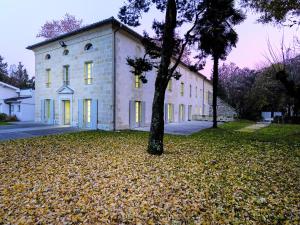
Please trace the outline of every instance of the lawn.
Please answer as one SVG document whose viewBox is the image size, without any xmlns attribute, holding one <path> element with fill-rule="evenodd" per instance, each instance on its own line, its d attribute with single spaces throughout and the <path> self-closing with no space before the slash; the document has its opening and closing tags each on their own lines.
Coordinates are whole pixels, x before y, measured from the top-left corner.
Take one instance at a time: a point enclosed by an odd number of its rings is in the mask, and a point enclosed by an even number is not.
<svg viewBox="0 0 300 225">
<path fill-rule="evenodd" d="M 226 123 L 217 130 L 209 129 L 188 137 L 167 135 L 165 139 L 165 154 L 159 157 L 149 155 L 145 152 L 148 134 L 141 132 L 87 132 L 4 142 L 0 142 L 0 224 L 162 224 L 280 224 L 285 223 L 300 224 L 300 125 L 272 125 L 252 133 L 238 132 L 237 130 L 250 124 L 249 121 Z"/>
<path fill-rule="evenodd" d="M 0 126 L 3 125 L 9 125 L 9 123 L 7 122 L 0 121 Z"/>
</svg>

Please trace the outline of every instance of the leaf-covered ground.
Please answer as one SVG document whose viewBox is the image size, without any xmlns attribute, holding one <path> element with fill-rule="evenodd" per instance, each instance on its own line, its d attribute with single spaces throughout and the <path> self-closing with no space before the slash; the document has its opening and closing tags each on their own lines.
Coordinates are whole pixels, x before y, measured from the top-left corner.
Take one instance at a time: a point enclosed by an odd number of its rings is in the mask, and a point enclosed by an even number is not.
<svg viewBox="0 0 300 225">
<path fill-rule="evenodd" d="M 252 133 L 237 132 L 236 130 L 248 125 L 248 122 L 226 124 L 216 131 L 211 129 L 188 137 L 176 136 L 165 136 L 165 154 L 159 157 L 146 154 L 147 133 L 131 132 L 86 132 L 6 142 L 0 142 L 0 224 L 222 224 L 226 223 L 237 224 L 280 224 L 284 223 L 299 224 L 300 220 L 300 126 L 274 125 Z"/>
</svg>

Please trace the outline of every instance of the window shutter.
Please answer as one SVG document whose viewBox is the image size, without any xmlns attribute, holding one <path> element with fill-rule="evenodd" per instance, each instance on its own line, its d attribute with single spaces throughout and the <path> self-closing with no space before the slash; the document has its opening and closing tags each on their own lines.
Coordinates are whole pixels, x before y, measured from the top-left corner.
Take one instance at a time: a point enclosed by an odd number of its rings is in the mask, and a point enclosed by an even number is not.
<svg viewBox="0 0 300 225">
<path fill-rule="evenodd" d="M 50 119 L 49 123 L 52 124 L 54 124 L 54 101 L 52 98 L 50 101 Z"/>
<path fill-rule="evenodd" d="M 41 100 L 41 122 L 45 122 L 45 100 L 43 100 L 45 99 Z"/>
<path fill-rule="evenodd" d="M 142 112 L 142 116 L 141 114 L 142 117 L 141 126 L 144 127 L 146 122 L 145 121 L 146 108 L 146 104 L 143 100 L 142 104 L 141 108 L 142 106 L 142 111 L 141 109 Z"/>
<path fill-rule="evenodd" d="M 83 128 L 83 99 L 79 99 L 78 102 L 78 126 L 79 128 Z"/>
<path fill-rule="evenodd" d="M 96 99 L 92 99 L 91 114 L 91 129 L 97 129 L 98 119 L 98 100 Z"/>
<path fill-rule="evenodd" d="M 168 120 L 168 105 L 169 104 L 165 103 L 164 111 L 165 119 L 165 123 L 166 123 L 170 122 Z"/>
<path fill-rule="evenodd" d="M 129 125 L 132 130 L 133 127 L 134 129 L 136 125 L 135 124 L 135 102 L 133 101 L 129 101 Z"/>
</svg>

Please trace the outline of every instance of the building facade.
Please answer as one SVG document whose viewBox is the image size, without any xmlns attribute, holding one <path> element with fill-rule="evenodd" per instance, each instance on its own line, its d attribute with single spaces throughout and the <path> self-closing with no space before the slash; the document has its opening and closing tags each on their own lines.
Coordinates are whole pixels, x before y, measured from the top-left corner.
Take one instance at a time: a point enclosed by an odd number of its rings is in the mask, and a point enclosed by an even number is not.
<svg viewBox="0 0 300 225">
<path fill-rule="evenodd" d="M 23 90 L 8 84 L 1 82 L 0 83 L 0 113 L 4 113 L 7 115 L 12 116 L 16 116 L 18 120 L 23 121 L 34 121 L 34 117 L 35 115 L 34 111 L 35 109 L 35 105 L 34 90 L 30 89 L 23 89 Z"/>
<path fill-rule="evenodd" d="M 131 68 L 127 65 L 126 57 L 142 56 L 144 51 L 141 42 L 141 36 L 113 18 L 90 25 L 73 32 L 28 47 L 28 49 L 33 50 L 35 55 L 36 83 L 36 97 L 35 120 L 43 123 L 77 126 L 83 128 L 110 130 L 120 130 L 149 125 L 151 121 L 151 114 L 152 100 L 154 93 L 155 71 L 147 72 L 148 83 L 143 84 L 130 72 Z M 179 64 L 179 71 L 183 75 L 178 81 L 173 79 L 169 84 L 166 92 L 165 109 L 165 122 L 177 122 L 191 120 L 193 115 L 209 115 L 208 97 L 212 94 L 212 86 L 209 80 L 199 73 L 193 72 L 184 64 Z"/>
</svg>

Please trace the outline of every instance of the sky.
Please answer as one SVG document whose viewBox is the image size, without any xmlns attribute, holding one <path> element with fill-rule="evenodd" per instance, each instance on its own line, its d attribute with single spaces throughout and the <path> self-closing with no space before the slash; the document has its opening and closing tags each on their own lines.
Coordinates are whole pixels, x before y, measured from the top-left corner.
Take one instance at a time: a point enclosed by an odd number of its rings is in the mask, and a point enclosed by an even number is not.
<svg viewBox="0 0 300 225">
<path fill-rule="evenodd" d="M 0 26 L 1 30 L 0 39 L 0 54 L 9 65 L 16 64 L 21 61 L 25 66 L 28 71 L 30 76 L 34 76 L 34 55 L 32 51 L 26 49 L 27 46 L 44 40 L 40 38 L 35 38 L 44 22 L 62 18 L 67 13 L 74 15 L 78 18 L 83 19 L 83 23 L 87 25 L 113 16 L 116 18 L 120 7 L 124 4 L 124 0 L 53 0 L 49 1 L 31 0 L 22 1 L 18 0 L 0 0 Z M 233 62 L 240 67 L 248 67 L 254 69 L 263 65 L 266 61 L 265 57 L 268 53 L 267 43 L 268 39 L 275 48 L 279 48 L 284 33 L 284 42 L 287 46 L 291 45 L 295 36 L 299 36 L 299 29 L 286 27 L 282 28 L 271 25 L 263 25 L 255 22 L 259 15 L 247 13 L 247 20 L 235 28 L 239 36 L 239 41 L 226 60 L 225 63 Z M 151 26 L 153 18 L 163 18 L 158 12 L 152 12 L 142 17 L 141 26 L 133 29 L 142 34 L 143 30 L 151 31 Z M 205 68 L 200 72 L 209 77 L 211 76 L 212 63 L 210 58 L 208 58 Z"/>
</svg>

